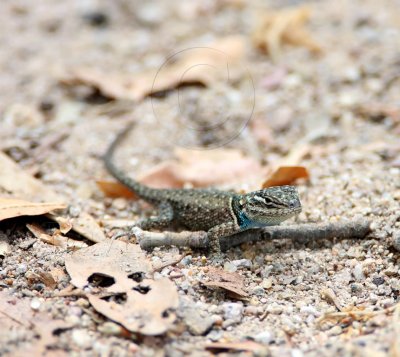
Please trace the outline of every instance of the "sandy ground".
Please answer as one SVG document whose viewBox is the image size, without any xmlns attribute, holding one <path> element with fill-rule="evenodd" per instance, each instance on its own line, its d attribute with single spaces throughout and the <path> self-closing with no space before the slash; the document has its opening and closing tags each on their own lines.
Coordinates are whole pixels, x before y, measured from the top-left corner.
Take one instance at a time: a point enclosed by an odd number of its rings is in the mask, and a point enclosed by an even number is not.
<svg viewBox="0 0 400 357">
<path fill-rule="evenodd" d="M 204 268 L 211 264 L 200 251 L 192 251 L 180 264 L 163 269 L 159 274 L 170 278 L 176 285 L 181 299 L 175 327 L 161 336 L 147 337 L 126 333 L 92 308 L 84 297 L 54 297 L 70 285 L 63 261 L 72 251 L 42 242 L 26 230 L 24 219 L 7 220 L 0 225 L 0 236 L 11 248 L 0 260 L 0 312 L 4 312 L 6 300 L 28 302 L 27 316 L 38 310 L 49 314 L 54 321 L 66 321 L 70 327 L 52 339 L 52 347 L 73 356 L 157 356 L 210 355 L 206 343 L 252 340 L 266 347 L 259 355 L 286 356 L 400 356 L 398 296 L 400 289 L 398 261 L 400 246 L 400 100 L 400 1 L 364 1 L 310 2 L 311 16 L 306 28 L 321 46 L 322 52 L 316 56 L 302 46 L 282 46 L 280 56 L 275 61 L 254 47 L 250 36 L 262 11 L 304 4 L 286 1 L 276 2 L 207 1 L 203 2 L 75 1 L 38 0 L 33 3 L 21 1 L 1 1 L 0 6 L 0 64 L 2 71 L 0 90 L 0 111 L 1 115 L 0 148 L 21 166 L 49 187 L 66 197 L 71 210 L 88 212 L 103 226 L 108 237 L 112 234 L 106 220 L 136 220 L 146 206 L 136 201 L 106 198 L 95 184 L 98 179 L 110 179 L 101 162 L 101 156 L 116 133 L 134 119 L 137 125 L 118 155 L 119 162 L 133 177 L 172 157 L 174 146 L 216 146 L 241 150 L 264 166 L 273 167 L 289 154 L 305 150 L 298 162 L 309 170 L 311 179 L 298 182 L 303 209 L 296 222 L 332 222 L 362 218 L 370 219 L 372 231 L 364 240 L 330 240 L 302 242 L 287 240 L 255 243 L 232 249 L 225 254 L 222 266 L 226 271 L 235 271 L 243 277 L 249 297 L 243 301 L 232 299 L 222 292 L 208 289 L 198 284 L 204 276 Z M 181 101 L 178 107 L 174 90 L 154 98 L 111 100 L 83 85 L 65 86 L 58 80 L 70 69 L 92 68 L 103 74 L 118 73 L 127 77 L 162 66 L 168 55 L 196 46 L 205 46 L 221 38 L 238 34 L 244 37 L 246 46 L 241 63 L 251 77 L 254 88 L 240 79 L 231 86 L 206 85 L 180 88 Z M 39 353 L 35 347 L 40 339 L 27 324 L 17 324 L 9 329 L 0 331 L 0 354 Z M 220 117 L 225 118 L 229 107 L 229 122 L 199 134 L 187 123 L 182 123 L 176 113 L 186 113 L 198 125 L 207 125 Z M 52 288 L 29 278 L 39 270 L 59 276 Z M 33 155 L 34 149 L 58 134 L 61 138 L 39 155 Z M 174 248 L 164 248 L 148 254 L 153 261 L 178 251 Z M 246 183 L 225 182 L 219 186 L 236 190 L 247 189 Z M 319 322 L 322 315 L 341 310 L 344 314 L 337 319 Z M 201 108 L 194 116 L 191 100 Z M 323 294 L 332 292 L 337 306 Z M 375 311 L 369 315 L 356 315 L 360 311 Z M 239 126 L 241 134 L 232 140 Z"/>
</svg>

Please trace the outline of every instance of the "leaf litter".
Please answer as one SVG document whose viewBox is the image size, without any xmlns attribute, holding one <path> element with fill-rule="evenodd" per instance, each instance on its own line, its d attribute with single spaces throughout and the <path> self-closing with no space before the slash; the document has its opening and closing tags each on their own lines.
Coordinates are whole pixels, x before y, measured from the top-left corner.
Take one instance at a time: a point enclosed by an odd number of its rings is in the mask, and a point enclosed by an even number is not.
<svg viewBox="0 0 400 357">
<path fill-rule="evenodd" d="M 321 45 L 316 41 L 305 27 L 305 25 L 309 20 L 312 12 L 308 6 L 301 7 L 285 8 L 277 11 L 269 10 L 262 14 L 256 27 L 252 35 L 254 45 L 261 50 L 268 53 L 276 64 L 282 56 L 282 48 L 283 44 L 288 44 L 305 47 L 314 53 L 318 53 L 322 52 Z"/>
<path fill-rule="evenodd" d="M 296 159 L 286 157 L 278 163 L 278 167 L 272 171 L 267 167 L 260 164 L 255 158 L 245 155 L 242 151 L 235 149 L 215 149 L 211 151 L 205 151 L 176 148 L 174 159 L 158 164 L 146 172 L 139 174 L 137 180 L 143 184 L 157 188 L 176 188 L 193 187 L 198 188 L 218 186 L 233 186 L 245 183 L 255 190 L 272 186 L 293 184 L 298 178 L 309 179 L 309 174 L 306 168 L 302 166 L 281 166 L 287 162 L 301 161 L 302 154 Z M 137 199 L 136 195 L 132 194 L 127 187 L 120 183 L 107 181 L 97 181 L 98 186 L 107 197 L 120 197 Z M 266 174 L 271 171 L 269 175 Z"/>
<path fill-rule="evenodd" d="M 6 155 L 0 152 L 0 166 L 2 170 L 0 177 L 0 195 L 4 196 L 2 199 L 4 217 L 11 216 L 7 218 L 23 215 L 37 215 L 51 212 L 52 210 L 66 208 L 66 199 L 23 170 L 21 167 Z M 71 219 L 69 223 L 63 216 L 50 214 L 48 217 L 59 223 L 63 233 L 69 231 L 71 227 L 80 234 L 91 241 L 98 242 L 106 239 L 102 230 L 92 216 L 82 211 L 78 217 Z M 8 201 L 8 209 L 6 206 L 6 200 L 14 200 L 14 202 Z M 56 205 L 50 202 L 59 202 Z M 24 200 L 28 200 L 33 202 L 24 202 Z M 0 219 L 2 213 L 0 210 Z M 49 201 L 47 203 L 42 201 Z"/>
<path fill-rule="evenodd" d="M 131 332 L 136 332 L 146 335 L 157 335 L 165 332 L 172 327 L 176 317 L 175 311 L 179 303 L 178 293 L 174 283 L 165 278 L 155 280 L 150 277 L 154 269 L 139 246 L 115 240 L 98 243 L 90 247 L 82 249 L 74 253 L 66 259 L 65 263 L 67 271 L 71 277 L 71 283 L 78 288 L 88 291 L 87 296 L 92 306 L 99 312 L 110 319 L 122 325 Z"/>
<path fill-rule="evenodd" d="M 202 280 L 201 284 L 209 288 L 218 288 L 222 289 L 226 291 L 230 297 L 237 299 L 243 299 L 248 297 L 249 295 L 245 290 L 244 277 L 238 273 L 234 272 L 228 272 L 222 269 L 217 268 L 210 266 L 206 269 L 205 275 L 207 278 L 207 280 Z"/>
<path fill-rule="evenodd" d="M 185 50 L 174 55 L 160 68 L 144 70 L 137 74 L 117 73 L 112 74 L 90 68 L 73 68 L 68 70 L 60 76 L 60 82 L 69 86 L 86 85 L 100 91 L 104 96 L 115 99 L 139 101 L 149 95 L 173 89 L 186 84 L 200 83 L 206 87 L 222 81 L 216 74 L 220 73 L 226 76 L 228 66 L 231 72 L 234 66 L 243 58 L 245 50 L 245 38 L 239 35 L 220 39 L 203 47 L 198 47 Z M 214 71 L 210 71 L 210 67 L 214 68 L 221 68 Z"/>
</svg>

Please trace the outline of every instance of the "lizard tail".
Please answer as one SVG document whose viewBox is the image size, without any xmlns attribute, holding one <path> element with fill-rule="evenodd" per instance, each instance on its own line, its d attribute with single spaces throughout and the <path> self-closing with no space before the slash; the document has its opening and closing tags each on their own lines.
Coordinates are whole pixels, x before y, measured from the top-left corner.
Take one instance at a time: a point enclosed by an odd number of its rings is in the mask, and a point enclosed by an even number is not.
<svg viewBox="0 0 400 357">
<path fill-rule="evenodd" d="M 134 123 L 131 123 L 117 135 L 113 142 L 109 146 L 103 158 L 106 168 L 111 175 L 121 183 L 140 197 L 146 200 L 150 201 L 154 200 L 157 196 L 157 190 L 146 186 L 131 178 L 127 176 L 127 174 L 115 165 L 114 160 L 114 155 L 116 150 L 125 138 L 130 131 L 134 125 Z"/>
</svg>

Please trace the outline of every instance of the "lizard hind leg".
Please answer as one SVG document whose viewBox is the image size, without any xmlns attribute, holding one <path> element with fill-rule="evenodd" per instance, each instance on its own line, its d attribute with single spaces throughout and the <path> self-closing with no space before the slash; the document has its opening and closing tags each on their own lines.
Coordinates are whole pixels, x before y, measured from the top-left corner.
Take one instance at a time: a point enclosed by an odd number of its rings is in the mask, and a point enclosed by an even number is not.
<svg viewBox="0 0 400 357">
<path fill-rule="evenodd" d="M 166 202 L 162 202 L 158 207 L 157 215 L 146 219 L 140 220 L 136 226 L 144 230 L 149 230 L 155 228 L 160 228 L 165 227 L 171 224 L 173 220 L 174 216 L 173 212 L 173 208 L 170 204 Z"/>
<path fill-rule="evenodd" d="M 121 233 L 117 234 L 112 237 L 113 240 L 117 239 L 123 236 L 130 236 L 134 235 L 134 229 L 139 228 L 143 230 L 149 230 L 155 228 L 160 228 L 168 226 L 172 222 L 173 218 L 173 209 L 171 205 L 166 202 L 162 202 L 158 207 L 158 215 L 150 218 L 140 220 L 136 225 L 130 226 L 125 227 Z"/>
</svg>

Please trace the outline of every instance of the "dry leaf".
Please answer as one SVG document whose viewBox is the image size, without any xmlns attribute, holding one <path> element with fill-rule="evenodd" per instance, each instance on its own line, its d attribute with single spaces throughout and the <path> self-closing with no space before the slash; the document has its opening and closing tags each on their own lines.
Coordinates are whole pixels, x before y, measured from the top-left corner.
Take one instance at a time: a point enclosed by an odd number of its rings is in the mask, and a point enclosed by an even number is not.
<svg viewBox="0 0 400 357">
<path fill-rule="evenodd" d="M 176 188 L 180 188 L 189 183 L 194 187 L 205 187 L 229 184 L 240 182 L 244 182 L 248 183 L 258 179 L 263 176 L 264 170 L 257 160 L 251 157 L 245 156 L 240 150 L 230 149 L 217 149 L 209 151 L 190 150 L 178 148 L 175 151 L 176 160 L 166 162 L 159 165 L 140 177 L 139 181 L 152 187 L 165 188 L 169 187 Z"/>
<path fill-rule="evenodd" d="M 79 251 L 67 258 L 65 262 L 67 270 L 71 277 L 71 283 L 80 289 L 92 285 L 97 279 L 103 287 L 102 291 L 107 293 L 107 297 L 100 297 L 92 294 L 87 297 L 95 309 L 112 320 L 121 324 L 130 331 L 150 335 L 162 334 L 171 327 L 176 318 L 175 311 L 179 302 L 178 295 L 175 285 L 168 279 L 153 280 L 146 277 L 152 270 L 152 266 L 139 246 L 119 241 L 108 241 L 99 243 Z M 101 284 L 101 279 L 105 279 L 106 284 Z"/>
<path fill-rule="evenodd" d="M 0 193 L 5 192 L 15 197 L 26 199 L 35 202 L 49 201 L 50 202 L 61 202 L 65 203 L 65 198 L 61 196 L 30 175 L 21 168 L 12 160 L 6 155 L 0 152 L 0 165 L 1 169 L 0 180 Z M 106 239 L 105 235 L 91 215 L 82 212 L 79 217 L 74 219 L 73 224 L 73 229 L 75 230 L 86 238 L 95 242 L 98 242 Z M 68 229 L 68 225 L 65 220 L 61 223 L 60 228 L 63 232 Z M 52 218 L 57 221 L 59 220 L 58 216 L 48 215 Z"/>
<path fill-rule="evenodd" d="M 289 44 L 297 46 L 302 46 L 307 48 L 314 53 L 318 53 L 322 51 L 321 47 L 313 38 L 310 33 L 306 30 L 305 25 L 308 21 L 310 17 L 310 9 L 304 6 L 303 7 L 289 8 L 276 11 L 269 11 L 262 15 L 259 22 L 254 31 L 252 36 L 254 45 L 258 48 L 268 53 L 274 62 L 277 62 L 281 56 L 281 49 L 283 44 Z"/>
<path fill-rule="evenodd" d="M 37 203 L 14 199 L 6 198 L 0 198 L 0 221 L 6 219 L 18 217 L 23 216 L 32 216 L 41 215 L 55 210 L 62 209 L 66 208 L 66 205 L 61 203 Z"/>
<path fill-rule="evenodd" d="M 39 268 L 40 269 L 35 269 L 35 271 L 34 272 L 30 271 L 25 274 L 25 278 L 26 277 L 29 284 L 30 285 L 40 282 L 51 289 L 56 289 L 54 288 L 58 285 L 52 274 L 43 270 Z"/>
<path fill-rule="evenodd" d="M 6 155 L 0 151 L 0 165 L 1 169 L 0 180 L 0 193 L 5 192 L 10 193 L 14 196 L 36 202 L 46 201 L 53 202 L 64 201 L 60 196 L 47 187 L 41 182 L 25 172 L 21 167 Z"/>
<path fill-rule="evenodd" d="M 59 229 L 61 233 L 65 234 L 69 232 L 73 227 L 71 220 L 67 218 L 50 214 L 48 214 L 47 217 L 55 221 L 59 225 Z"/>
<path fill-rule="evenodd" d="M 294 183 L 296 180 L 301 178 L 308 179 L 309 175 L 308 171 L 305 167 L 301 166 L 282 166 L 272 173 L 272 175 L 262 184 L 262 188 L 266 188 L 274 186 L 290 185 Z"/>
<path fill-rule="evenodd" d="M 126 291 L 126 301 L 122 302 L 102 299 L 94 295 L 89 295 L 89 301 L 96 310 L 114 321 L 118 322 L 131 332 L 137 332 L 147 335 L 158 335 L 164 333 L 171 327 L 176 318 L 175 311 L 179 305 L 179 300 L 175 285 L 169 279 L 165 278 L 166 279 L 154 280 L 145 279 L 139 284 Z"/>
<path fill-rule="evenodd" d="M 80 212 L 79 217 L 73 218 L 71 220 L 74 231 L 75 231 L 89 240 L 96 243 L 107 240 L 105 236 L 103 231 L 98 224 L 91 215 L 85 212 Z"/>
<path fill-rule="evenodd" d="M 253 341 L 245 341 L 241 342 L 217 342 L 206 344 L 205 348 L 208 350 L 225 351 L 247 351 L 253 353 L 257 355 L 269 355 L 267 347 L 261 344 L 257 343 Z"/>
<path fill-rule="evenodd" d="M 98 180 L 100 181 L 96 181 L 97 185 L 106 196 L 111 198 L 122 197 L 130 199 L 138 198 L 137 197 L 134 193 L 121 183 L 117 182 Z"/>
<path fill-rule="evenodd" d="M 206 273 L 206 277 L 210 280 L 200 282 L 207 287 L 212 288 L 221 288 L 227 291 L 233 297 L 237 299 L 247 298 L 248 294 L 245 290 L 244 282 L 244 278 L 240 274 L 227 272 L 221 269 L 213 267 L 208 267 L 208 271 Z"/>
<path fill-rule="evenodd" d="M 63 248 L 69 249 L 71 250 L 75 250 L 87 247 L 88 245 L 84 242 L 71 239 L 72 238 L 65 237 L 59 234 L 49 235 L 39 226 L 34 224 L 27 224 L 26 226 L 31 233 L 37 238 L 46 243 Z"/>
<path fill-rule="evenodd" d="M 50 316 L 43 312 L 35 312 L 31 307 L 30 299 L 25 299 L 17 298 L 4 291 L 0 291 L 0 332 L 13 330 L 16 334 L 20 329 L 30 330 L 34 330 L 36 337 L 32 340 L 30 345 L 22 344 L 16 346 L 12 350 L 14 356 L 50 356 L 55 355 L 60 356 L 64 356 L 67 354 L 62 350 L 57 349 L 57 336 L 54 331 L 66 330 L 72 327 L 64 321 L 60 320 L 53 320 Z M 58 352 L 53 354 L 50 352 Z"/>
<path fill-rule="evenodd" d="M 138 101 L 151 94 L 173 89 L 184 84 L 200 83 L 207 86 L 219 80 L 218 73 L 225 78 L 227 74 L 227 66 L 231 72 L 234 64 L 240 61 L 244 54 L 244 48 L 245 42 L 243 37 L 239 36 L 233 36 L 221 39 L 204 47 L 198 47 L 192 48 L 179 52 L 172 57 L 160 67 L 153 70 L 143 71 L 135 75 L 127 75 L 126 73 L 112 74 L 101 71 L 94 70 L 90 68 L 74 69 L 63 75 L 60 81 L 65 84 L 70 85 L 87 85 L 97 89 L 106 97 L 117 99 L 124 99 Z M 211 67 L 217 70 L 210 70 Z"/>
</svg>

